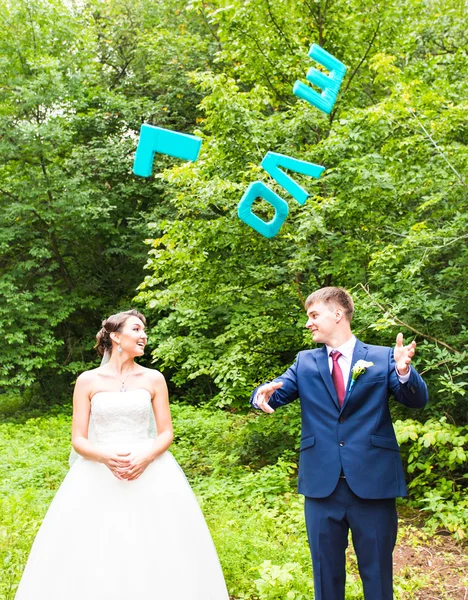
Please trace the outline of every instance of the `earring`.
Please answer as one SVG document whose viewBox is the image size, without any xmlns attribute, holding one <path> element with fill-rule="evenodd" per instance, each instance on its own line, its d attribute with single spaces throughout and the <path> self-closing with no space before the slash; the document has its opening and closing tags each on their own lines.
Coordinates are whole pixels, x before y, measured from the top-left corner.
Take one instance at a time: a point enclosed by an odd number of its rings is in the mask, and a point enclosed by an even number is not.
<svg viewBox="0 0 468 600">
<path fill-rule="evenodd" d="M 122 349 L 120 343 L 118 345 L 118 353 L 120 354 L 122 353 Z"/>
</svg>

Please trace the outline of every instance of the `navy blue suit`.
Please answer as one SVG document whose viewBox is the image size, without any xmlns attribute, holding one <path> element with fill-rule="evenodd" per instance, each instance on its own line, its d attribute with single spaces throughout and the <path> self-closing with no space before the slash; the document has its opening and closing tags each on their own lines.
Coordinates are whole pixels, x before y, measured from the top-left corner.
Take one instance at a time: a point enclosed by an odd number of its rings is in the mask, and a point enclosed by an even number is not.
<svg viewBox="0 0 468 600">
<path fill-rule="evenodd" d="M 396 520 L 395 497 L 407 495 L 399 448 L 392 425 L 388 403 L 390 395 L 408 407 L 423 408 L 428 400 L 427 387 L 422 379 L 412 367 L 409 382 L 403 384 L 398 380 L 391 348 L 364 344 L 357 339 L 351 365 L 361 359 L 375 363 L 351 385 L 351 372 L 343 405 L 340 409 L 329 366 L 326 347 L 299 352 L 295 363 L 282 375 L 273 381 L 284 383 L 270 398 L 269 405 L 275 409 L 300 398 L 302 417 L 298 487 L 298 491 L 305 496 L 306 521 L 313 562 L 316 600 L 342 600 L 344 596 L 345 574 L 345 552 L 349 528 L 351 528 L 366 600 L 388 600 L 392 599 L 392 554 L 396 536 Z M 253 403 L 257 389 L 250 398 Z"/>
</svg>

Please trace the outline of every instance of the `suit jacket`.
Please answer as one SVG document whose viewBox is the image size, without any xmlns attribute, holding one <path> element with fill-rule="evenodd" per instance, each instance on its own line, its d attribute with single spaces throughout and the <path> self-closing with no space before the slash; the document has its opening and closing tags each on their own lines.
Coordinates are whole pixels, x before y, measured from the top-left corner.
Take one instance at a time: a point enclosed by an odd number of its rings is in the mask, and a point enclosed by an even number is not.
<svg viewBox="0 0 468 600">
<path fill-rule="evenodd" d="M 392 348 L 364 344 L 357 339 L 352 359 L 351 366 L 361 359 L 375 363 L 359 376 L 350 390 L 351 372 L 343 406 L 341 411 L 330 372 L 326 347 L 299 352 L 295 362 L 284 374 L 273 381 L 283 381 L 283 386 L 274 392 L 269 401 L 270 406 L 275 409 L 300 398 L 302 417 L 298 486 L 299 493 L 309 497 L 320 498 L 329 496 L 335 488 L 342 470 L 352 491 L 361 498 L 378 499 L 406 496 L 407 492 L 399 449 L 391 420 L 389 408 L 389 398 L 392 393 L 396 400 L 411 408 L 423 408 L 428 401 L 427 386 L 412 366 L 409 382 L 402 384 L 398 380 Z M 252 403 L 258 387 L 251 396 Z"/>
</svg>

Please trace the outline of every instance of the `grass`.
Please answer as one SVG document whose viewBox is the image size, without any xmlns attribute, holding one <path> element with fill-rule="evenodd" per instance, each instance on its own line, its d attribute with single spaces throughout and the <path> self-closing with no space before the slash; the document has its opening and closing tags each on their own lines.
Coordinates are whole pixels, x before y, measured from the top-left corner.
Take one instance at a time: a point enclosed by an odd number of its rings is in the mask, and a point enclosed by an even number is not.
<svg viewBox="0 0 468 600">
<path fill-rule="evenodd" d="M 189 478 L 211 529 L 232 598 L 247 600 L 303 600 L 313 598 L 313 583 L 303 515 L 303 499 L 295 493 L 296 454 L 281 447 L 284 442 L 284 429 L 272 420 L 262 422 L 254 415 L 237 415 L 175 404 L 173 411 L 175 442 L 171 450 Z M 0 600 L 12 600 L 33 540 L 50 503 L 68 469 L 71 418 L 66 409 L 38 417 L 14 419 L 11 415 L 0 424 L 0 454 L 3 458 L 0 469 Z M 450 539 L 451 551 L 441 545 L 439 549 L 423 530 L 411 523 L 416 513 L 409 511 L 401 522 L 396 558 L 399 562 L 395 580 L 395 600 L 419 600 L 435 598 L 461 600 L 467 584 L 460 569 L 464 559 L 463 547 Z M 351 549 L 348 556 L 347 600 L 363 599 L 355 558 Z M 445 573 L 447 585 L 443 590 L 434 578 L 434 569 L 424 561 L 425 555 L 414 560 L 415 552 L 426 546 L 436 556 L 439 573 Z M 291 413 L 292 421 L 298 417 Z"/>
</svg>

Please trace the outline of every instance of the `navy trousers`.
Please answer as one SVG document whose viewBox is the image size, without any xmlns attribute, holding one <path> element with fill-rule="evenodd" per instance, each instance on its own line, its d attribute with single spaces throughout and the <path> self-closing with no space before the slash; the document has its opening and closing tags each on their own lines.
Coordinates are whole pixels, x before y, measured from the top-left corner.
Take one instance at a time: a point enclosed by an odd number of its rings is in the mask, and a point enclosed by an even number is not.
<svg viewBox="0 0 468 600">
<path fill-rule="evenodd" d="M 333 493 L 325 498 L 305 498 L 305 510 L 306 524 L 313 565 L 315 594 L 315 600 L 344 600 L 346 572 L 345 553 L 348 543 L 348 534 L 351 529 L 354 548 L 357 556 L 359 572 L 363 583 L 365 600 L 393 600 L 392 571 L 392 556 L 397 534 L 397 516 L 394 498 L 374 500 L 360 498 L 353 493 L 344 479 L 340 479 Z"/>
</svg>

